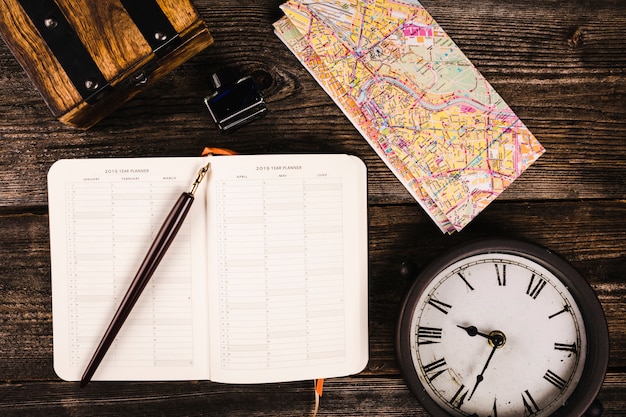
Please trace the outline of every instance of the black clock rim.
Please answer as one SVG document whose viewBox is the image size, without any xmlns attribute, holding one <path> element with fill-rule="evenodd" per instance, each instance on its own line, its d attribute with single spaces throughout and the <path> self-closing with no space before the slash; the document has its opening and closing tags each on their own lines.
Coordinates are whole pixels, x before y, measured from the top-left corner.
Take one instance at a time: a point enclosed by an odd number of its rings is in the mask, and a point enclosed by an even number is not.
<svg viewBox="0 0 626 417">
<path fill-rule="evenodd" d="M 429 414 L 434 417 L 450 417 L 449 413 L 436 403 L 428 394 L 419 380 L 412 361 L 410 343 L 411 319 L 419 296 L 436 275 L 449 265 L 461 259 L 480 254 L 497 253 L 504 253 L 526 257 L 549 270 L 568 287 L 581 312 L 587 336 L 587 354 L 580 382 L 562 406 L 549 416 L 554 417 L 565 417 L 582 416 L 594 402 L 602 386 L 608 365 L 609 353 L 609 339 L 608 328 L 603 309 L 597 296 L 588 282 L 567 260 L 549 249 L 531 242 L 512 238 L 496 237 L 478 239 L 452 248 L 432 260 L 417 276 L 402 304 L 396 330 L 396 353 L 402 375 L 409 388 Z"/>
</svg>

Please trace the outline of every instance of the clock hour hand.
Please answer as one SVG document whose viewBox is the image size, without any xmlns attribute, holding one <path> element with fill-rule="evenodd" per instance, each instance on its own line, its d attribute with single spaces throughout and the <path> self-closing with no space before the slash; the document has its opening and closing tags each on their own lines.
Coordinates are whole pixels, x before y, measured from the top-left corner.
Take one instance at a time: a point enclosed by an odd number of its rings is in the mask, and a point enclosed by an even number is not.
<svg viewBox="0 0 626 417">
<path fill-rule="evenodd" d="M 478 329 L 474 326 L 468 326 L 466 327 L 459 325 L 456 326 L 466 331 L 469 336 L 473 337 L 478 335 L 479 336 L 486 338 L 491 341 L 493 342 L 494 337 L 490 335 L 478 331 Z"/>
</svg>

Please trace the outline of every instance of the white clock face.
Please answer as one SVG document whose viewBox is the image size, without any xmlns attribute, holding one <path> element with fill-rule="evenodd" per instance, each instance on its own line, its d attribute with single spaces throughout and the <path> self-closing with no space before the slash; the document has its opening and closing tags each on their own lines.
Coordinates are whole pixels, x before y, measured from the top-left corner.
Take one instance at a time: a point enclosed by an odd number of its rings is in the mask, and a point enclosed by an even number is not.
<svg viewBox="0 0 626 417">
<path fill-rule="evenodd" d="M 547 269 L 524 257 L 507 254 L 482 254 L 466 258 L 451 265 L 436 276 L 427 286 L 418 300 L 412 316 L 410 342 L 413 364 L 421 383 L 430 397 L 451 415 L 496 417 L 513 416 L 547 416 L 563 405 L 575 388 L 584 368 L 587 340 L 582 317 L 574 299 L 565 285 Z"/>
</svg>

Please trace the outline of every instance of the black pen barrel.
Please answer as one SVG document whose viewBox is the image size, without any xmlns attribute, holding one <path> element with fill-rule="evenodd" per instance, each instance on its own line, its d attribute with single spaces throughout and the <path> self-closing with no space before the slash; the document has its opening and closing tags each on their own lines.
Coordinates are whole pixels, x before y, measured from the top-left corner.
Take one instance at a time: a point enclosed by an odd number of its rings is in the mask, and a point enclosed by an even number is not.
<svg viewBox="0 0 626 417">
<path fill-rule="evenodd" d="M 80 386 L 84 386 L 89 382 L 134 306 L 178 232 L 194 200 L 194 194 L 186 192 L 180 196 L 163 223 L 135 276 L 130 286 L 92 358 L 86 370 L 81 379 Z"/>
</svg>

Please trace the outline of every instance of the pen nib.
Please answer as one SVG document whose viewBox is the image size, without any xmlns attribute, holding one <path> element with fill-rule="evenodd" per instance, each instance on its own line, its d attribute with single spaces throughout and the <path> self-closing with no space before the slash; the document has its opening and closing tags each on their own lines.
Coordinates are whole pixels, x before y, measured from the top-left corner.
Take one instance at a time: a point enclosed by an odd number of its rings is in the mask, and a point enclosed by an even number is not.
<svg viewBox="0 0 626 417">
<path fill-rule="evenodd" d="M 206 175 L 210 168 L 210 161 L 208 164 L 200 169 L 196 178 L 189 193 L 192 195 L 194 195 L 199 185 L 202 181 Z"/>
</svg>

